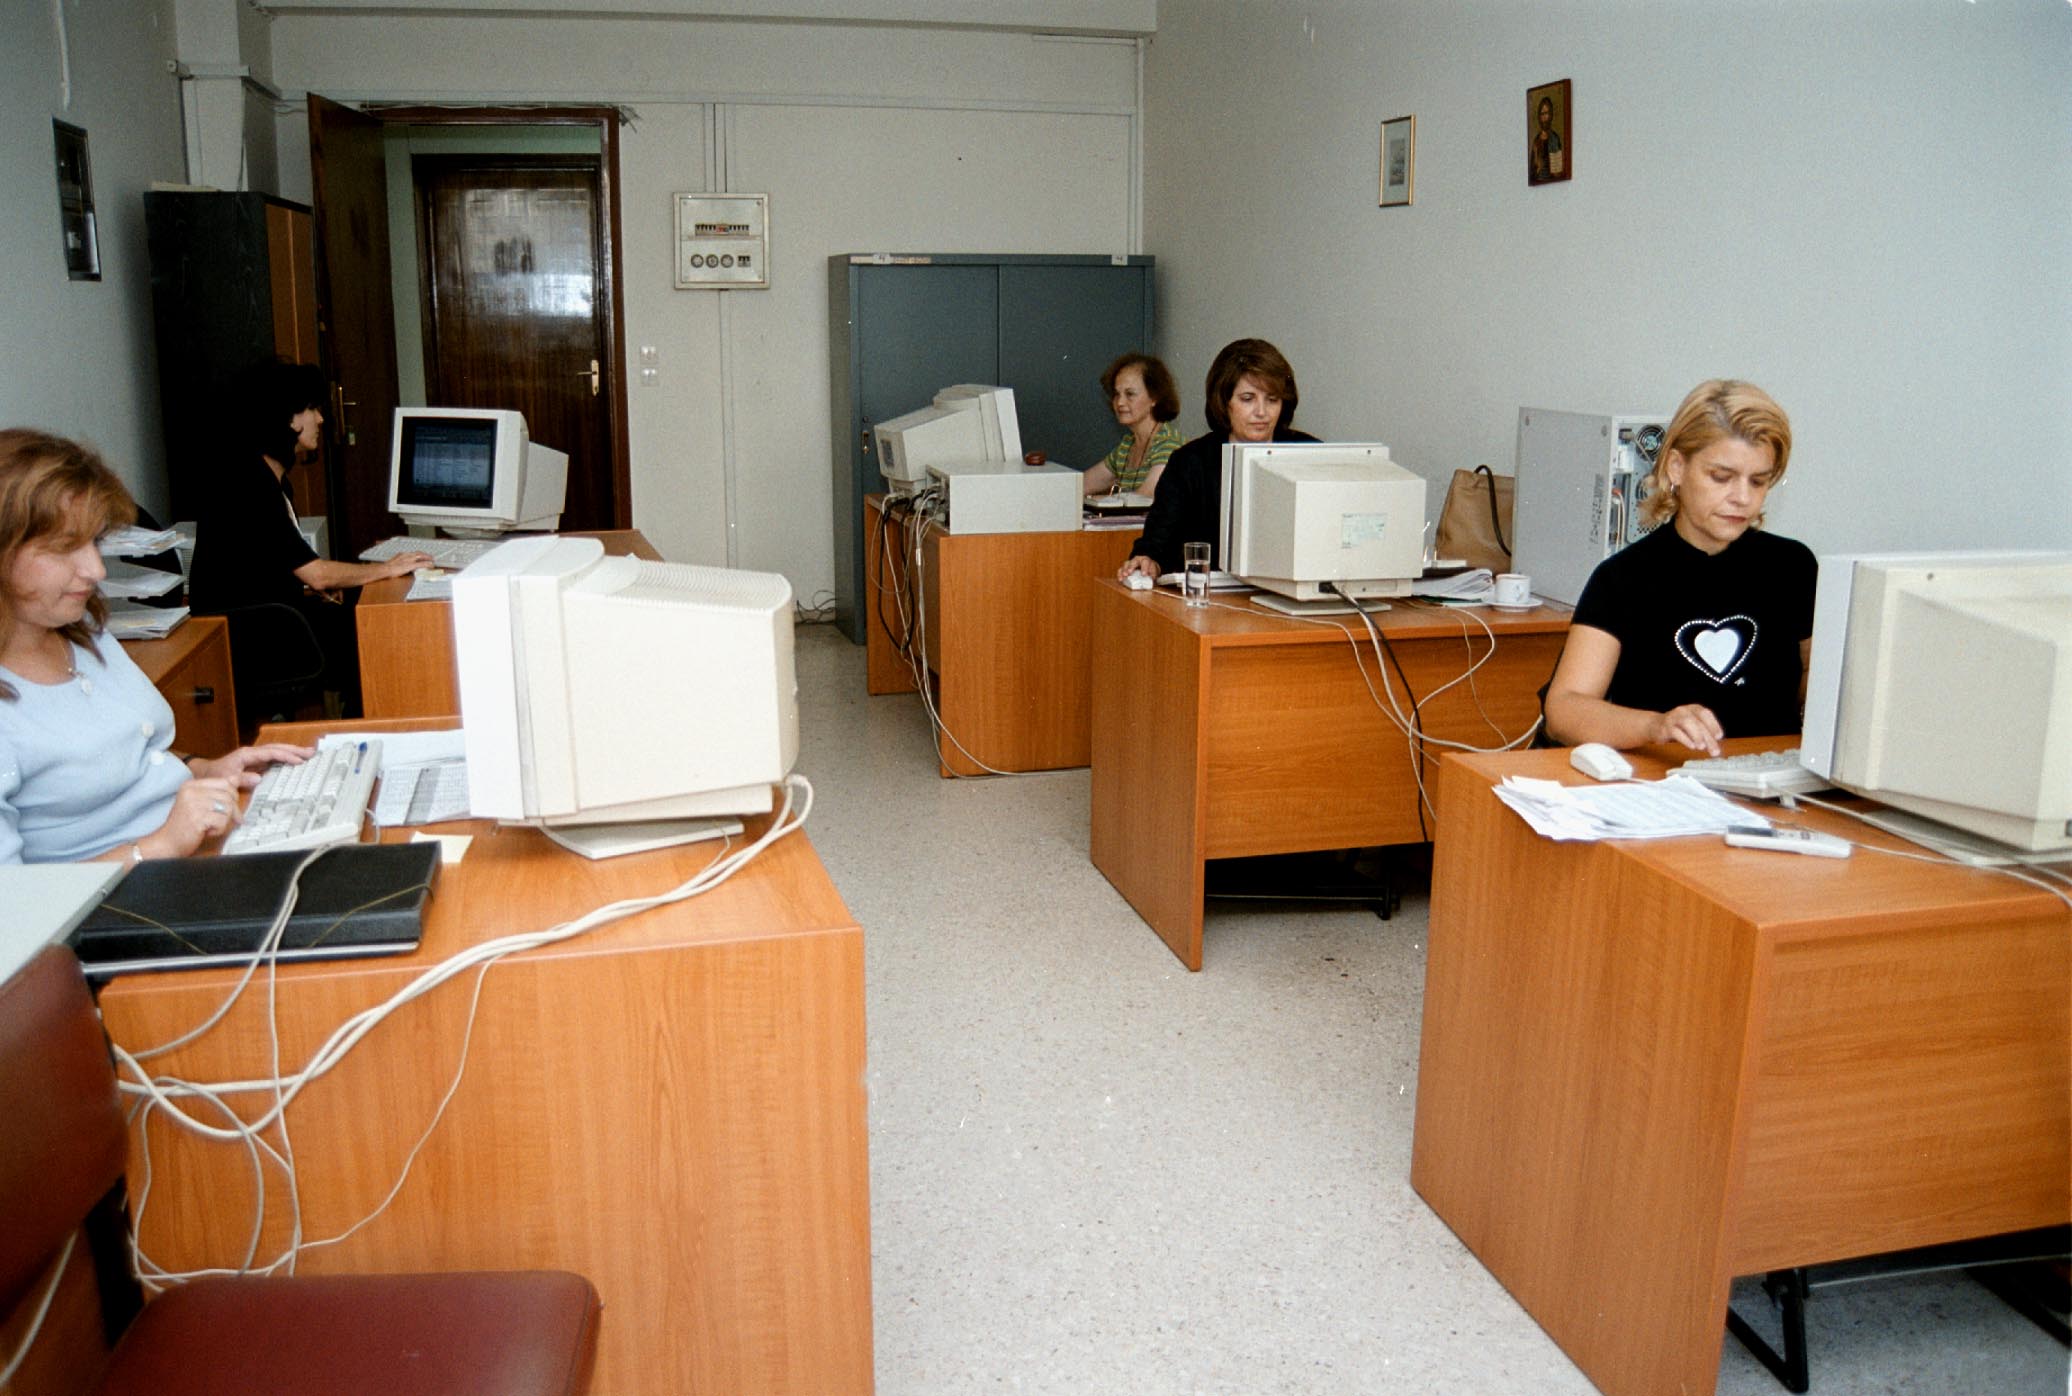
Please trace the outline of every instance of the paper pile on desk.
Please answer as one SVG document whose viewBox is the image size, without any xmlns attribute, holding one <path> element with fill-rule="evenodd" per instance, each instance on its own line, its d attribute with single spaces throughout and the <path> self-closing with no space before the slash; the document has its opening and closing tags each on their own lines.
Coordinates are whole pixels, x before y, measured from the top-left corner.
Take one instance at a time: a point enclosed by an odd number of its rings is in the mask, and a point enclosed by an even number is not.
<svg viewBox="0 0 2072 1396">
<path fill-rule="evenodd" d="M 1495 795 L 1542 835 L 1557 840 L 1639 839 L 1721 833 L 1733 826 L 1769 826 L 1769 821 L 1687 776 L 1671 775 L 1659 781 L 1567 786 L 1555 781 L 1511 776 L 1495 787 Z"/>
<path fill-rule="evenodd" d="M 464 739 L 461 729 L 413 733 L 383 733 L 380 783 L 373 808 L 374 823 L 382 827 L 405 827 L 468 818 L 469 808 Z M 322 748 L 353 744 L 362 739 L 357 733 L 325 735 L 317 744 Z"/>
<path fill-rule="evenodd" d="M 1493 580 L 1491 572 L 1485 568 L 1473 568 L 1446 575 L 1424 576 L 1412 581 L 1410 591 L 1411 596 L 1450 601 L 1463 604 L 1485 604 L 1493 598 Z"/>
</svg>

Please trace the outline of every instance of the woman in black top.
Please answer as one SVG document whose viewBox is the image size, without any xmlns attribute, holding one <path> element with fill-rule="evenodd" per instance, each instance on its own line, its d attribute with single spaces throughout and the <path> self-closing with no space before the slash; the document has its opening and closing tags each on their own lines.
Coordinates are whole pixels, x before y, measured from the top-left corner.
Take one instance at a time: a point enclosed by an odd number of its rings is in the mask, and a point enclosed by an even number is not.
<svg viewBox="0 0 2072 1396">
<path fill-rule="evenodd" d="M 323 424 L 323 378 L 315 366 L 270 362 L 256 366 L 241 380 L 232 423 L 232 442 L 220 475 L 210 483 L 197 517 L 197 535 L 188 588 L 191 607 L 200 614 L 221 614 L 265 602 L 281 602 L 303 611 L 326 658 L 325 687 L 343 694 L 349 715 L 358 710 L 357 642 L 347 590 L 433 565 L 428 554 L 413 551 L 379 563 L 346 563 L 318 557 L 300 531 L 286 479 L 292 466 L 315 457 Z"/>
<path fill-rule="evenodd" d="M 1182 569 L 1182 545 L 1193 540 L 1216 544 L 1220 534 L 1222 449 L 1227 442 L 1312 441 L 1316 439 L 1291 427 L 1299 396 L 1292 368 L 1277 348 L 1261 339 L 1242 339 L 1224 346 L 1212 363 L 1205 385 L 1205 410 L 1212 431 L 1181 446 L 1169 459 L 1141 537 L 1117 577 L 1141 574 L 1153 577 Z M 1223 565 L 1217 555 L 1212 565 Z"/>
<path fill-rule="evenodd" d="M 1689 393 L 1667 429 L 1642 507 L 1644 517 L 1669 523 L 1600 563 L 1585 587 L 1546 698 L 1548 734 L 1562 743 L 1601 742 L 1619 749 L 1669 741 L 1716 756 L 1722 737 L 1796 734 L 1800 730 L 1816 571 L 1814 556 L 1803 544 L 1759 530 L 1766 496 L 1784 474 L 1791 447 L 1791 427 L 1781 408 L 1758 387 L 1733 380 L 1709 380 Z"/>
</svg>

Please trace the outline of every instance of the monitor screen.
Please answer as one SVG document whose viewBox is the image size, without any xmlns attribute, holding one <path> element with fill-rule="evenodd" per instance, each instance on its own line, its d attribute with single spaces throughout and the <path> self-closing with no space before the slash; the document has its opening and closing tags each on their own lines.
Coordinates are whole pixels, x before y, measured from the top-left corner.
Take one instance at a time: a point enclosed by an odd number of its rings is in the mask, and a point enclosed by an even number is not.
<svg viewBox="0 0 2072 1396">
<path fill-rule="evenodd" d="M 398 476 L 396 494 L 398 505 L 489 509 L 493 501 L 499 423 L 492 419 L 409 416 L 400 418 L 397 450 L 402 463 Z"/>
<path fill-rule="evenodd" d="M 2072 553 L 1919 553 L 1821 557 L 1801 761 L 1838 785 L 1969 834 L 2027 851 L 2072 849 Z"/>
<path fill-rule="evenodd" d="M 510 409 L 431 407 L 398 407 L 393 430 L 389 508 L 407 523 L 459 533 L 492 534 L 515 529 L 550 529 L 558 526 L 565 499 L 568 456 L 531 441 L 524 414 Z"/>
</svg>

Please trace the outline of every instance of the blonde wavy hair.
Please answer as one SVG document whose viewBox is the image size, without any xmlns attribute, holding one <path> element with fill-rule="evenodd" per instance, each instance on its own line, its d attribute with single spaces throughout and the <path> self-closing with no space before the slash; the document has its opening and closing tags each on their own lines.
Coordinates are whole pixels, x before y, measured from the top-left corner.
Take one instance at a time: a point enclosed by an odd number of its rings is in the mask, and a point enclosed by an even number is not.
<svg viewBox="0 0 2072 1396">
<path fill-rule="evenodd" d="M 27 547 L 48 543 L 66 551 L 134 520 L 137 510 L 126 488 L 92 448 L 33 428 L 0 429 L 0 588 L 9 582 L 17 559 Z M 71 642 L 88 646 L 105 625 L 106 609 L 101 596 L 95 594 L 84 617 L 59 631 Z M 0 645 L 10 638 L 15 624 L 12 596 L 0 596 Z M 16 695 L 12 687 L 0 681 L 0 699 L 12 700 Z"/>
<path fill-rule="evenodd" d="M 1679 505 L 1665 469 L 1672 450 L 1687 460 L 1723 438 L 1771 448 L 1774 458 L 1771 486 L 1782 481 L 1791 450 L 1792 430 L 1786 413 L 1767 393 L 1749 382 L 1730 379 L 1710 379 L 1696 386 L 1683 400 L 1669 424 L 1643 488 L 1640 509 L 1643 522 L 1652 528 L 1673 517 Z"/>
</svg>

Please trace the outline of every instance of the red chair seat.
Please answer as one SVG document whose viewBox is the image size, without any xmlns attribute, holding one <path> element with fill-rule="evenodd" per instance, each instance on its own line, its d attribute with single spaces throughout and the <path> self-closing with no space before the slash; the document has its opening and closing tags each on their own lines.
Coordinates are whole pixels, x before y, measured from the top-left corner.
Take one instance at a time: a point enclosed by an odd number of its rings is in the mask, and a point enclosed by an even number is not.
<svg viewBox="0 0 2072 1396">
<path fill-rule="evenodd" d="M 206 1279 L 174 1289 L 147 1304 L 116 1350 L 101 1390 L 104 1396 L 421 1396 L 567 1396 L 585 1390 L 594 1358 L 599 1299 L 586 1279 L 562 1271 Z"/>
</svg>

